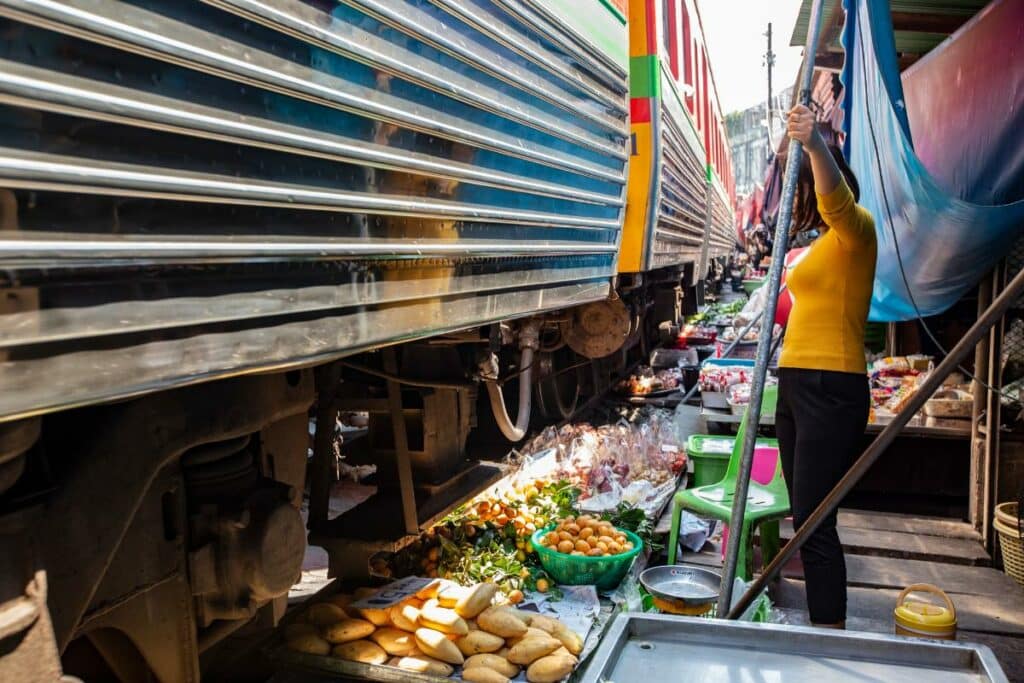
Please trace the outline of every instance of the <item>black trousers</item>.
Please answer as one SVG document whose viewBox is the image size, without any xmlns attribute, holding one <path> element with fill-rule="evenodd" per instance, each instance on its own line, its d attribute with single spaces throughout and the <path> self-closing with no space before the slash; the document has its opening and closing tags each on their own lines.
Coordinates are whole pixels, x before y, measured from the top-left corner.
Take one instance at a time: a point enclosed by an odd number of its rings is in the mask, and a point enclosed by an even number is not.
<svg viewBox="0 0 1024 683">
<path fill-rule="evenodd" d="M 776 427 L 784 475 L 788 490 L 795 528 L 799 528 L 850 467 L 861 443 L 869 414 L 870 394 L 866 374 L 782 368 L 779 372 L 779 399 L 776 418 Z M 842 549 L 836 528 L 836 513 L 832 512 L 801 548 L 809 614 L 812 623 L 831 624 L 846 620 L 846 568 Z"/>
</svg>

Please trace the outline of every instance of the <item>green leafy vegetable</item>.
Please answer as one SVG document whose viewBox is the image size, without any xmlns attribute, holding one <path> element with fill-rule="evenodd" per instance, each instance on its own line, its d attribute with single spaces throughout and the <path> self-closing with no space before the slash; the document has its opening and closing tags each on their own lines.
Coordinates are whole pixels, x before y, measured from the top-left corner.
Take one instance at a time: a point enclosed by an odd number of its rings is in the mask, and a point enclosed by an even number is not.
<svg viewBox="0 0 1024 683">
<path fill-rule="evenodd" d="M 658 536 L 655 532 L 655 526 L 653 521 L 649 519 L 643 510 L 625 503 L 620 503 L 618 507 L 613 511 L 602 514 L 602 519 L 610 522 L 618 528 L 629 530 L 641 538 L 646 546 L 653 552 L 665 547 L 657 540 Z"/>
</svg>

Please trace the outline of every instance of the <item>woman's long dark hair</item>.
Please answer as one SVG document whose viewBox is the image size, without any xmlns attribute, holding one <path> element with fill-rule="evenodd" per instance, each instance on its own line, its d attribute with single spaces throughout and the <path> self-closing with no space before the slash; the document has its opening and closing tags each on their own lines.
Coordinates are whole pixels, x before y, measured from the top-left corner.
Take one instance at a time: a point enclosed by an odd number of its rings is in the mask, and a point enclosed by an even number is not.
<svg viewBox="0 0 1024 683">
<path fill-rule="evenodd" d="M 823 224 L 823 220 L 818 210 L 813 174 L 808 156 L 805 152 L 801 157 L 796 188 L 790 234 L 792 236 L 805 231 L 820 228 Z M 828 143 L 827 148 L 834 158 L 854 197 L 855 201 L 859 199 L 859 184 L 852 170 L 847 163 L 840 148 L 832 143 Z M 779 154 L 778 167 L 783 174 L 787 163 L 787 150 Z"/>
</svg>

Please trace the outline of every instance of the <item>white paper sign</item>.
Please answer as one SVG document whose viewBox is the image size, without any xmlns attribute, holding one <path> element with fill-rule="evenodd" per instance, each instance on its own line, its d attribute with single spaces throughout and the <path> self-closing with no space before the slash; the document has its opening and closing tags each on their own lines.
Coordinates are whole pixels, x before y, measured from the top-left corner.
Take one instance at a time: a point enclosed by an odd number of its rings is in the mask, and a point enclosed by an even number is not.
<svg viewBox="0 0 1024 683">
<path fill-rule="evenodd" d="M 418 592 L 437 579 L 424 578 L 411 576 L 393 582 L 385 586 L 377 593 L 352 603 L 351 607 L 358 609 L 384 609 L 398 604 L 405 600 L 414 596 Z"/>
</svg>

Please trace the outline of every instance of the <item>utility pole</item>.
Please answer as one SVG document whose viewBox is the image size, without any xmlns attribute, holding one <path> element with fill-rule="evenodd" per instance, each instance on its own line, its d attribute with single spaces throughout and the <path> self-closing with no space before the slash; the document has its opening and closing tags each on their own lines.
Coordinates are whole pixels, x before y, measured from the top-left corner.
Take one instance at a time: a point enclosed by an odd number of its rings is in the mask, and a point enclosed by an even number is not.
<svg viewBox="0 0 1024 683">
<path fill-rule="evenodd" d="M 767 81 L 768 87 L 767 110 L 767 119 L 769 147 L 773 130 L 773 119 L 774 111 L 772 79 L 773 69 L 776 56 L 772 49 L 772 23 L 769 21 L 766 34 L 767 40 L 767 51 L 764 56 L 764 64 L 767 68 Z M 770 155 L 775 150 L 769 150 Z"/>
</svg>

